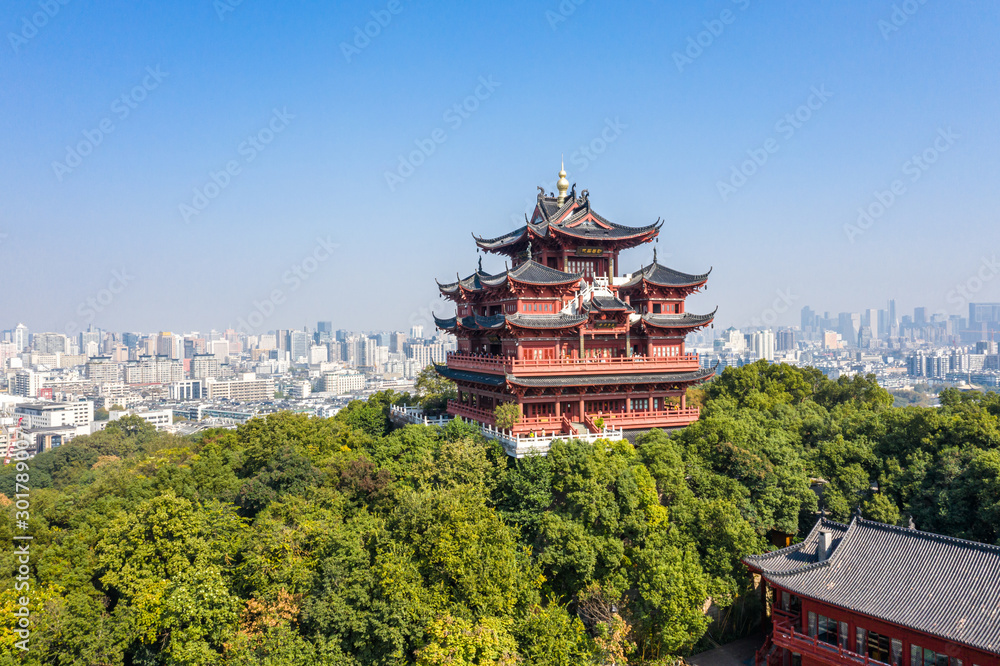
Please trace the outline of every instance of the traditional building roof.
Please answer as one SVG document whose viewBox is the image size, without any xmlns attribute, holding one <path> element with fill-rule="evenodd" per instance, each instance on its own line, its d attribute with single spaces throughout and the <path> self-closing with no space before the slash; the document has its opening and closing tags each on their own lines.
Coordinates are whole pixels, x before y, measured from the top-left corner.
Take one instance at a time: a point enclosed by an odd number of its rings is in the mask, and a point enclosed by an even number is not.
<svg viewBox="0 0 1000 666">
<path fill-rule="evenodd" d="M 717 308 L 710 313 L 701 315 L 691 313 L 669 314 L 646 314 L 642 315 L 642 321 L 652 326 L 660 328 L 685 328 L 703 326 L 713 321 Z"/>
<path fill-rule="evenodd" d="M 497 329 L 503 327 L 505 320 L 505 315 L 500 315 L 490 316 L 472 315 L 460 318 L 456 317 L 442 318 L 432 315 L 438 328 L 447 330 L 459 327 L 471 330 L 488 330 Z"/>
<path fill-rule="evenodd" d="M 590 318 L 586 315 L 570 315 L 566 314 L 546 315 L 531 315 L 515 314 L 513 315 L 507 315 L 506 319 L 509 324 L 523 328 L 540 329 L 554 329 L 571 327 L 580 325 Z"/>
<path fill-rule="evenodd" d="M 479 270 L 465 278 L 460 278 L 457 282 L 443 284 L 437 281 L 440 290 L 444 293 L 456 293 L 462 288 L 471 291 L 477 291 L 483 289 L 483 282 L 498 277 Z"/>
<path fill-rule="evenodd" d="M 503 386 L 506 382 L 506 378 L 502 375 L 496 375 L 453 369 L 445 365 L 434 364 L 435 369 L 441 376 L 454 381 L 463 381 L 494 386 Z"/>
<path fill-rule="evenodd" d="M 437 282 L 441 293 L 450 294 L 456 293 L 461 289 L 468 291 L 481 291 L 488 288 L 497 288 L 511 281 L 525 284 L 538 285 L 573 285 L 582 278 L 583 273 L 572 273 L 560 271 L 528 259 L 517 266 L 502 273 L 493 275 L 480 271 L 456 282 L 444 284 Z"/>
<path fill-rule="evenodd" d="M 832 549 L 836 547 L 850 526 L 823 518 L 818 521 L 803 541 L 785 548 L 767 553 L 747 556 L 745 562 L 765 573 L 773 573 L 789 571 L 817 561 L 817 548 L 821 531 L 831 531 L 831 537 Z"/>
<path fill-rule="evenodd" d="M 654 262 L 641 268 L 631 276 L 630 280 L 618 288 L 623 289 L 628 289 L 639 285 L 644 281 L 657 286 L 669 287 L 696 286 L 705 283 L 711 272 L 711 268 L 707 273 L 698 275 L 688 274 L 666 267 L 656 262 L 654 257 Z"/>
<path fill-rule="evenodd" d="M 514 385 L 528 387 L 545 387 L 609 385 L 625 384 L 662 383 L 675 383 L 698 382 L 706 380 L 715 374 L 717 368 L 713 368 L 687 372 L 607 375 L 561 376 L 518 377 L 508 374 L 507 381 Z"/>
<path fill-rule="evenodd" d="M 606 375 L 530 377 L 519 377 L 510 374 L 499 375 L 452 369 L 446 366 L 435 365 L 438 373 L 449 379 L 496 386 L 508 383 L 515 386 L 532 387 L 547 387 L 634 384 L 651 383 L 683 383 L 704 381 L 715 374 L 716 368 L 688 372 Z"/>
<path fill-rule="evenodd" d="M 622 241 L 633 240 L 636 244 L 655 238 L 664 222 L 658 222 L 641 227 L 631 227 L 614 223 L 593 211 L 590 205 L 589 198 L 586 194 L 580 197 L 569 196 L 561 207 L 556 197 L 540 196 L 533 218 L 520 228 L 496 238 L 483 238 L 472 234 L 480 248 L 488 251 L 511 252 L 534 237 L 543 238 L 560 235 L 597 244 L 607 241 Z"/>
<path fill-rule="evenodd" d="M 617 311 L 634 312 L 633 308 L 623 301 L 614 296 L 598 295 L 593 297 L 584 304 L 584 309 L 608 312 L 613 311 Z"/>
<path fill-rule="evenodd" d="M 490 286 L 498 286 L 508 279 L 523 283 L 539 285 L 572 284 L 579 281 L 584 273 L 574 273 L 564 272 L 544 265 L 529 259 L 504 273 L 483 281 Z"/>
<path fill-rule="evenodd" d="M 500 314 L 492 316 L 473 315 L 465 317 L 440 318 L 433 314 L 437 327 L 446 330 L 461 328 L 471 330 L 495 330 L 503 327 L 505 323 L 522 328 L 539 329 L 556 329 L 576 326 L 588 321 L 588 315 L 572 315 L 562 314 L 546 315 Z"/>
<path fill-rule="evenodd" d="M 1000 547 L 855 518 L 840 535 L 831 555 L 823 561 L 815 561 L 815 541 L 821 528 L 837 530 L 843 528 L 824 520 L 822 528 L 817 524 L 804 543 L 764 555 L 750 556 L 743 560 L 750 567 L 760 571 L 772 583 L 793 593 L 888 622 L 1000 655 Z"/>
</svg>

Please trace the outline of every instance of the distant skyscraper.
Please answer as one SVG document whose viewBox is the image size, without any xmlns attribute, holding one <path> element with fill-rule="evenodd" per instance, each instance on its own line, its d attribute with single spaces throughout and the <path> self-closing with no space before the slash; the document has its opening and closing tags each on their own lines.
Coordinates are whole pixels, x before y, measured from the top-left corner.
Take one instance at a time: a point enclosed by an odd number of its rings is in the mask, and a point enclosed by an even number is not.
<svg viewBox="0 0 1000 666">
<path fill-rule="evenodd" d="M 890 330 L 895 327 L 897 327 L 899 322 L 897 318 L 896 303 L 894 299 L 890 299 L 888 303 L 888 308 L 889 324 Z"/>
<path fill-rule="evenodd" d="M 1000 303 L 969 303 L 969 327 L 979 328 L 978 324 L 985 323 L 991 328 L 997 328 L 991 325 L 1000 323 Z"/>
<path fill-rule="evenodd" d="M 305 331 L 297 330 L 289 331 L 288 340 L 289 338 L 289 351 L 291 355 L 292 363 L 299 363 L 301 358 L 308 362 L 309 355 L 309 336 Z"/>
<path fill-rule="evenodd" d="M 926 312 L 926 307 L 915 307 L 914 309 L 913 322 L 915 326 L 922 326 L 928 323 Z"/>
<path fill-rule="evenodd" d="M 424 337 L 423 332 L 423 325 L 417 324 L 411 327 L 409 337 L 412 339 L 421 339 Z"/>
<path fill-rule="evenodd" d="M 14 337 L 13 341 L 18 352 L 19 353 L 24 351 L 28 348 L 29 342 L 29 331 L 28 327 L 21 323 L 19 323 L 14 330 Z"/>
<path fill-rule="evenodd" d="M 808 306 L 804 306 L 801 311 L 801 328 L 804 333 L 816 327 L 817 323 L 817 316 L 814 310 Z"/>
</svg>

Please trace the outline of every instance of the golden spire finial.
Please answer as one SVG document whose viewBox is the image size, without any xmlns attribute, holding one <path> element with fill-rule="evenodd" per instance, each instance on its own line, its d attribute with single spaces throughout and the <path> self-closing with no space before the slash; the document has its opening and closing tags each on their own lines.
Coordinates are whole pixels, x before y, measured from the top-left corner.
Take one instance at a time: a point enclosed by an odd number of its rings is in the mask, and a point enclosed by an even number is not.
<svg viewBox="0 0 1000 666">
<path fill-rule="evenodd" d="M 557 183 L 557 187 L 559 192 L 558 205 L 562 206 L 566 199 L 566 195 L 569 189 L 570 184 L 566 177 L 567 175 L 564 166 L 564 159 L 561 157 L 561 169 L 559 173 L 559 179 Z"/>
</svg>

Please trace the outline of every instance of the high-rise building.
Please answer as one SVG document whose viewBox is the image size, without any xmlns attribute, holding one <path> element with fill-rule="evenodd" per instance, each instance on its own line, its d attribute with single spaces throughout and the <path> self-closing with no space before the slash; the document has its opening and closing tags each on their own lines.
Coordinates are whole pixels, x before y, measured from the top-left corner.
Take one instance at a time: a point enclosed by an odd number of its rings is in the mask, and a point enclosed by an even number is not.
<svg viewBox="0 0 1000 666">
<path fill-rule="evenodd" d="M 410 328 L 409 337 L 412 339 L 421 339 L 424 337 L 423 334 L 424 332 L 423 325 L 419 324 L 415 324 Z"/>
<path fill-rule="evenodd" d="M 219 358 L 214 354 L 197 354 L 191 359 L 190 370 L 191 379 L 198 379 L 217 378 L 221 376 Z"/>
<path fill-rule="evenodd" d="M 979 328 L 978 324 L 986 323 L 988 329 L 995 329 L 1000 322 L 1000 303 L 969 303 L 969 328 Z"/>
<path fill-rule="evenodd" d="M 14 330 L 13 341 L 19 353 L 26 351 L 29 345 L 29 328 L 22 323 L 18 323 Z"/>
<path fill-rule="evenodd" d="M 32 335 L 32 346 L 36 352 L 44 354 L 67 353 L 69 352 L 66 335 L 59 333 L 45 332 Z"/>
<path fill-rule="evenodd" d="M 94 356 L 87 361 L 86 368 L 86 374 L 88 379 L 95 384 L 117 383 L 121 381 L 121 366 L 109 356 Z"/>
<path fill-rule="evenodd" d="M 775 345 L 777 351 L 790 351 L 796 349 L 796 332 L 792 329 L 785 328 L 776 332 Z"/>
<path fill-rule="evenodd" d="M 307 332 L 300 330 L 291 330 L 288 335 L 289 342 L 288 349 L 291 355 L 292 363 L 308 363 L 310 341 Z"/>
<path fill-rule="evenodd" d="M 748 347 L 750 352 L 755 355 L 757 359 L 761 359 L 773 361 L 775 349 L 775 333 L 769 329 L 756 331 L 749 335 L 749 343 Z"/>
<path fill-rule="evenodd" d="M 914 307 L 913 324 L 916 326 L 922 326 L 927 325 L 928 321 L 926 313 L 926 307 Z"/>
</svg>

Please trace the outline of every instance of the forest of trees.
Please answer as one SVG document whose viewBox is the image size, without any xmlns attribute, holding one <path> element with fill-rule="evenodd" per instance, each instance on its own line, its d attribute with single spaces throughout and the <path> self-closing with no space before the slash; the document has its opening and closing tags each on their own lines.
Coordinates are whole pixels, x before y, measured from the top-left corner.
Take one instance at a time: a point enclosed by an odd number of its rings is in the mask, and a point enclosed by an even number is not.
<svg viewBox="0 0 1000 666">
<path fill-rule="evenodd" d="M 703 407 L 701 421 L 673 434 L 653 430 L 635 442 L 556 442 L 547 456 L 514 460 L 459 420 L 442 429 L 422 426 L 392 427 L 388 406 L 409 397 L 385 392 L 354 403 L 330 420 L 283 413 L 187 439 L 157 432 L 140 420 L 129 417 L 31 460 L 32 637 L 27 654 L 15 648 L 13 579 L 18 565 L 10 545 L 0 556 L 6 582 L 0 595 L 0 664 L 93 665 L 506 665 L 665 664 L 708 645 L 747 632 L 760 612 L 740 557 L 769 549 L 769 534 L 805 534 L 821 507 L 834 519 L 847 521 L 858 507 L 869 518 L 996 544 L 1000 535 L 1000 400 L 996 394 L 941 392 L 939 408 L 901 407 L 868 376 L 829 382 L 819 371 L 759 363 L 727 371 L 688 398 Z M 9 545 L 15 532 L 13 465 L 0 470 L 0 540 Z M 418 400 L 435 405 L 449 386 L 425 386 Z"/>
</svg>

